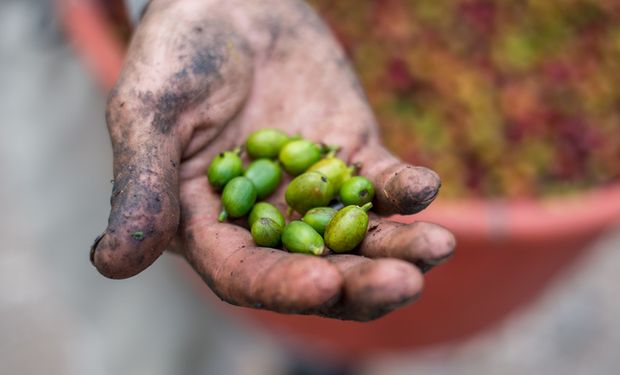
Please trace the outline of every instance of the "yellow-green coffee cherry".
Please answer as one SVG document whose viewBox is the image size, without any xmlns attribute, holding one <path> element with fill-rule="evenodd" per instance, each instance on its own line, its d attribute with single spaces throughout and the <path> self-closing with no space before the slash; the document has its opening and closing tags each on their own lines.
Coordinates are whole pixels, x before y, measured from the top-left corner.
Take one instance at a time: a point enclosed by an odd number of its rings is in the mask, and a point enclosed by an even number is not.
<svg viewBox="0 0 620 375">
<path fill-rule="evenodd" d="M 250 157 L 255 159 L 262 158 L 267 158 L 272 159 L 277 158 L 281 149 L 290 139 L 288 135 L 279 129 L 260 129 L 250 134 L 246 142 L 246 149 Z"/>
<path fill-rule="evenodd" d="M 286 226 L 285 225 L 285 219 L 281 212 L 273 205 L 267 202 L 257 202 L 253 207 L 249 215 L 248 219 L 248 223 L 251 228 L 255 222 L 262 218 L 266 218 L 270 219 L 274 221 L 282 227 Z"/>
<path fill-rule="evenodd" d="M 366 212 L 372 207 L 372 203 L 368 203 L 361 207 L 352 205 L 344 208 L 337 212 L 326 227 L 324 236 L 326 245 L 335 252 L 340 253 L 348 252 L 354 249 L 365 237 L 369 219 Z"/>
<path fill-rule="evenodd" d="M 258 199 L 262 199 L 270 195 L 278 186 L 281 180 L 282 172 L 278 163 L 269 159 L 258 159 L 251 163 L 247 168 L 244 175 L 252 181 L 256 189 Z"/>
<path fill-rule="evenodd" d="M 375 190 L 371 181 L 362 176 L 354 176 L 345 182 L 340 189 L 339 195 L 342 202 L 345 206 L 352 205 L 362 206 L 367 203 L 372 201 L 375 194 Z"/>
<path fill-rule="evenodd" d="M 240 157 L 241 150 L 238 147 L 236 150 L 219 153 L 211 162 L 207 171 L 207 175 L 209 182 L 214 189 L 219 190 L 223 189 L 226 184 L 235 177 L 240 176 L 243 172 L 243 168 L 242 161 Z"/>
<path fill-rule="evenodd" d="M 333 208 L 329 207 L 318 207 L 310 209 L 303 217 L 302 221 L 308 224 L 314 228 L 319 234 L 323 235 L 326 227 L 329 222 L 332 218 L 337 212 L 337 210 Z"/>
<path fill-rule="evenodd" d="M 331 200 L 335 197 L 335 191 L 331 183 L 326 176 L 318 172 L 307 172 L 298 176 L 289 184 L 285 193 L 285 199 L 289 207 L 303 215 L 311 208 L 327 206 Z"/>
<path fill-rule="evenodd" d="M 343 183 L 349 179 L 355 171 L 355 167 L 350 167 L 342 160 L 332 155 L 328 155 L 328 156 L 314 164 L 307 171 L 315 171 L 323 173 L 333 184 L 335 189 L 339 190 Z"/>
<path fill-rule="evenodd" d="M 257 194 L 253 183 L 247 178 L 243 176 L 232 178 L 224 188 L 221 198 L 223 209 L 218 219 L 223 222 L 227 217 L 238 218 L 247 214 L 252 208 L 255 202 Z"/>
<path fill-rule="evenodd" d="M 276 247 L 280 244 L 283 227 L 279 224 L 273 220 L 268 218 L 259 218 L 251 227 L 251 234 L 254 241 L 258 246 L 270 247 Z"/>
<path fill-rule="evenodd" d="M 308 140 L 305 140 L 300 140 L 292 141 L 283 146 L 279 154 L 279 160 L 286 171 L 291 175 L 296 176 L 304 172 L 321 158 L 322 150 L 318 145 Z"/>
<path fill-rule="evenodd" d="M 289 252 L 310 254 L 315 255 L 323 255 L 326 251 L 323 239 L 320 234 L 315 231 L 311 226 L 301 221 L 295 220 L 286 225 L 282 233 L 282 242 L 284 246 Z"/>
</svg>

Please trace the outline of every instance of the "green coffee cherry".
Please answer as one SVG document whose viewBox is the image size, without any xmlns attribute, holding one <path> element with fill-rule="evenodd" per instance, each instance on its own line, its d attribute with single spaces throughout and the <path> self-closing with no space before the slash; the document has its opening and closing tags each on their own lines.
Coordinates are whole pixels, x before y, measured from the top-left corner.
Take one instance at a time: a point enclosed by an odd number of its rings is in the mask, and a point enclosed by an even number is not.
<svg viewBox="0 0 620 375">
<path fill-rule="evenodd" d="M 323 173 L 327 178 L 331 180 L 336 190 L 339 190 L 343 183 L 351 177 L 356 168 L 352 166 L 350 167 L 342 160 L 332 155 L 328 155 L 328 156 L 314 164 L 307 171 L 315 171 Z"/>
<path fill-rule="evenodd" d="M 311 226 L 301 221 L 295 220 L 286 225 L 282 233 L 282 242 L 284 246 L 289 252 L 310 254 L 315 255 L 323 255 L 326 251 L 323 239 L 320 234 L 315 231 Z"/>
<path fill-rule="evenodd" d="M 249 215 L 248 219 L 248 223 L 251 228 L 255 222 L 262 218 L 266 218 L 270 219 L 274 221 L 282 227 L 286 226 L 285 225 L 285 218 L 278 209 L 273 205 L 269 203 L 265 202 L 257 202 L 253 207 Z"/>
<path fill-rule="evenodd" d="M 285 195 L 285 199 L 289 207 L 303 215 L 311 208 L 327 206 L 334 197 L 335 193 L 333 186 L 326 176 L 318 172 L 306 172 L 293 179 L 286 189 Z"/>
<path fill-rule="evenodd" d="M 243 167 L 240 155 L 241 151 L 238 147 L 237 149 L 220 153 L 212 160 L 208 168 L 207 175 L 209 182 L 213 188 L 219 191 L 233 178 L 239 176 L 243 173 Z"/>
<path fill-rule="evenodd" d="M 244 175 L 252 181 L 257 191 L 257 198 L 262 199 L 270 195 L 278 186 L 281 180 L 282 172 L 278 163 L 269 159 L 259 159 L 249 164 L 244 174 Z"/>
<path fill-rule="evenodd" d="M 282 148 L 279 154 L 279 160 L 286 171 L 291 175 L 296 176 L 304 172 L 321 158 L 322 149 L 316 144 L 308 140 L 302 140 L 291 141 Z"/>
<path fill-rule="evenodd" d="M 236 218 L 246 215 L 252 208 L 255 202 L 257 194 L 254 185 L 248 178 L 241 176 L 232 179 L 224 188 L 221 199 L 223 207 L 223 211 L 220 215 L 219 220 L 224 221 L 227 217 Z"/>
<path fill-rule="evenodd" d="M 288 135 L 279 129 L 260 129 L 250 134 L 246 142 L 246 148 L 250 157 L 255 159 L 262 158 L 266 158 L 273 159 L 278 157 L 280 151 L 285 144 L 289 142 L 290 139 Z"/>
<path fill-rule="evenodd" d="M 375 194 L 375 190 L 371 181 L 361 176 L 354 176 L 345 182 L 340 189 L 339 195 L 342 202 L 345 206 L 352 205 L 362 206 L 367 203 L 372 201 Z"/>
<path fill-rule="evenodd" d="M 337 212 L 326 227 L 324 236 L 326 245 L 332 250 L 337 253 L 341 253 L 348 252 L 352 250 L 361 243 L 365 236 L 369 220 L 366 212 L 372 207 L 372 203 L 368 203 L 361 207 L 352 205 L 344 208 Z"/>
<path fill-rule="evenodd" d="M 337 210 L 333 208 L 329 207 L 318 207 L 310 209 L 303 217 L 302 221 L 308 224 L 314 228 L 319 234 L 323 235 L 326 227 L 329 222 L 332 218 L 337 212 Z"/>
<path fill-rule="evenodd" d="M 273 220 L 268 218 L 259 218 L 251 227 L 251 234 L 257 246 L 272 247 L 276 247 L 280 244 L 283 227 Z"/>
</svg>

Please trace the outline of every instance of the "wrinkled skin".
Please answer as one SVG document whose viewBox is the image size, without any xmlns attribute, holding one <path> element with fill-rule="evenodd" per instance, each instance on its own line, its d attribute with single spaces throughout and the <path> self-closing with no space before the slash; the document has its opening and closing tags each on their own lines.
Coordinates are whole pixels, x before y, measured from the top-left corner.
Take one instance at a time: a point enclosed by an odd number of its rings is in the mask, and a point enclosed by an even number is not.
<svg viewBox="0 0 620 375">
<path fill-rule="evenodd" d="M 337 255 L 321 258 L 256 247 L 247 228 L 216 220 L 221 207 L 218 194 L 210 188 L 204 173 L 215 154 L 242 144 L 250 132 L 266 125 L 314 140 L 342 146 L 338 156 L 350 164 L 361 163 L 360 174 L 366 176 L 376 185 L 375 211 L 381 214 L 413 214 L 425 208 L 435 198 L 441 182 L 436 174 L 428 169 L 403 164 L 381 146 L 375 119 L 349 63 L 324 24 L 305 3 L 294 0 L 274 0 L 257 2 L 193 0 L 152 1 L 132 40 L 120 79 L 110 94 L 106 116 L 114 153 L 114 184 L 108 228 L 92 245 L 91 260 L 102 275 L 117 279 L 130 277 L 148 268 L 167 248 L 181 254 L 216 294 L 228 303 L 286 313 L 312 314 L 361 321 L 375 319 L 414 300 L 421 293 L 424 271 L 450 257 L 455 245 L 454 237 L 442 227 L 425 223 L 407 225 L 392 223 L 372 215 L 367 238 L 360 246 L 359 255 Z M 269 200 L 283 210 L 286 178 Z"/>
</svg>

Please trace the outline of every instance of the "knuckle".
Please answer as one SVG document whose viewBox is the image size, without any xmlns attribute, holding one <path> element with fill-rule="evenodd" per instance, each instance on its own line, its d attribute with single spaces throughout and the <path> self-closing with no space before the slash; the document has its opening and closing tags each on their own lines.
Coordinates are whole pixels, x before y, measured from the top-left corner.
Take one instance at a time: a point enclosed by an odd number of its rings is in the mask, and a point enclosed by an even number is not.
<svg viewBox="0 0 620 375">
<path fill-rule="evenodd" d="M 130 110 L 132 99 L 125 89 L 123 91 L 122 82 L 118 82 L 107 96 L 105 117 L 108 128 L 112 129 L 117 127 L 130 117 L 132 111 Z"/>
</svg>

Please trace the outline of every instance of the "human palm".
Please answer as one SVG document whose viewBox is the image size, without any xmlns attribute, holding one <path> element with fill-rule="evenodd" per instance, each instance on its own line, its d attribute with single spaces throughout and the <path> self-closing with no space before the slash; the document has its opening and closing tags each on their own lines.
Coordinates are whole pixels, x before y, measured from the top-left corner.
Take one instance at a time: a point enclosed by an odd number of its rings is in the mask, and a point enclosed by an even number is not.
<svg viewBox="0 0 620 375">
<path fill-rule="evenodd" d="M 251 131 L 269 126 L 319 142 L 340 146 L 338 157 L 361 166 L 359 173 L 371 179 L 376 187 L 375 210 L 379 215 L 412 214 L 426 207 L 436 196 L 440 183 L 436 174 L 427 169 L 403 164 L 380 145 L 376 122 L 356 78 L 341 50 L 320 20 L 302 1 L 222 2 L 196 1 L 153 1 L 132 40 L 122 74 L 110 96 L 106 115 L 114 150 L 114 186 L 109 226 L 93 246 L 90 258 L 101 273 L 112 278 L 131 277 L 151 265 L 166 247 L 182 254 L 216 294 L 229 303 L 287 313 L 315 314 L 353 320 L 372 320 L 415 299 L 422 289 L 422 272 L 450 256 L 455 243 L 451 234 L 439 226 L 419 222 L 407 225 L 391 222 L 372 213 L 368 235 L 355 254 L 315 257 L 255 246 L 244 222 L 222 223 L 216 221 L 221 208 L 218 194 L 210 188 L 204 172 L 214 155 L 242 144 Z M 286 180 L 268 200 L 283 209 Z"/>
</svg>

